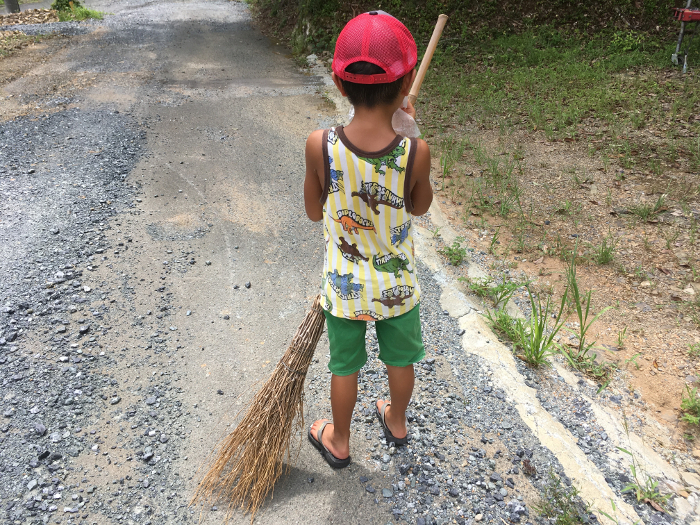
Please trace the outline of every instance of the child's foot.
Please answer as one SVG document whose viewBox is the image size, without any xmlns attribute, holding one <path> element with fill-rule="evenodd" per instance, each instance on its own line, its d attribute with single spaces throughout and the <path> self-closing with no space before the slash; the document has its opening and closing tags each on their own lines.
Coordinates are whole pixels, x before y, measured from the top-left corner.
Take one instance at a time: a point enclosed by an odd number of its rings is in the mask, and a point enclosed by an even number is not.
<svg viewBox="0 0 700 525">
<path fill-rule="evenodd" d="M 392 415 L 390 402 L 386 400 L 378 400 L 376 404 L 377 411 L 381 416 L 382 407 L 386 405 L 384 412 L 384 424 L 389 430 L 392 436 L 399 440 L 404 440 L 407 436 L 407 431 L 405 414 L 397 419 L 397 418 Z"/>
<path fill-rule="evenodd" d="M 335 437 L 334 426 L 332 423 L 328 423 L 323 430 L 321 437 L 321 443 L 332 455 L 341 460 L 349 457 L 349 441 L 345 442 L 339 442 Z M 318 431 L 328 419 L 322 419 L 314 422 L 310 429 L 310 433 L 314 440 L 318 441 Z"/>
</svg>

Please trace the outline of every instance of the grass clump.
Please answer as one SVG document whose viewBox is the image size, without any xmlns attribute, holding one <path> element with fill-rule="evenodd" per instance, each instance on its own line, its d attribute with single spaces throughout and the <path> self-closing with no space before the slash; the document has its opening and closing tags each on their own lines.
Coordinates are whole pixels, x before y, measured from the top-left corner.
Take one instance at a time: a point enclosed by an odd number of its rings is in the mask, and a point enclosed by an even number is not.
<svg viewBox="0 0 700 525">
<path fill-rule="evenodd" d="M 700 398 L 698 395 L 698 389 L 695 387 L 691 389 L 687 384 L 686 386 L 686 390 L 683 394 L 681 405 L 681 410 L 684 412 L 681 419 L 693 425 L 700 425 Z"/>
<path fill-rule="evenodd" d="M 516 348 L 520 342 L 520 326 L 523 320 L 514 318 L 503 308 L 495 309 L 493 312 L 489 311 L 486 312 L 486 318 L 491 328 L 506 339 L 514 343 Z"/>
<path fill-rule="evenodd" d="M 568 292 L 564 292 L 558 312 L 555 316 L 553 326 L 550 326 L 550 317 L 553 313 L 551 307 L 552 298 L 548 295 L 544 303 L 538 294 L 534 294 L 528 285 L 527 289 L 532 311 L 529 321 L 516 323 L 517 335 L 517 341 L 516 346 L 522 351 L 516 356 L 532 366 L 536 367 L 549 364 L 547 357 L 555 352 L 555 345 L 554 338 L 562 327 L 563 323 L 561 319 Z"/>
<path fill-rule="evenodd" d="M 594 259 L 597 264 L 601 265 L 605 265 L 610 263 L 613 261 L 616 248 L 616 243 L 612 236 L 604 237 L 600 246 L 595 248 L 594 255 Z"/>
<path fill-rule="evenodd" d="M 671 494 L 660 494 L 658 487 L 658 481 L 653 480 L 646 472 L 642 475 L 640 467 L 633 453 L 623 448 L 618 446 L 618 450 L 628 455 L 633 459 L 630 465 L 633 481 L 629 482 L 622 490 L 622 493 L 633 493 L 639 503 L 647 503 L 657 510 L 663 512 L 665 505 Z"/>
<path fill-rule="evenodd" d="M 54 0 L 50 7 L 58 12 L 59 21 L 81 21 L 90 18 L 102 20 L 104 17 L 104 13 L 94 10 L 86 8 L 81 4 L 79 0 Z"/>
<path fill-rule="evenodd" d="M 587 334 L 592 324 L 611 307 L 609 306 L 594 315 L 591 311 L 591 305 L 592 291 L 581 293 L 578 285 L 576 267 L 576 261 L 577 249 L 575 248 L 566 272 L 569 299 L 578 319 L 577 330 L 572 332 L 578 340 L 578 344 L 575 348 L 561 347 L 561 351 L 572 367 L 584 372 L 603 383 L 603 387 L 607 385 L 614 371 L 613 365 L 609 363 L 600 364 L 596 360 L 597 354 L 591 351 L 596 341 L 587 341 Z"/>
<path fill-rule="evenodd" d="M 462 242 L 465 240 L 461 237 L 457 237 L 451 246 L 446 246 L 438 250 L 438 254 L 439 253 L 447 258 L 451 265 L 456 266 L 460 265 L 464 261 L 466 257 L 466 248 L 462 247 Z"/>
<path fill-rule="evenodd" d="M 565 484 L 561 479 L 551 468 L 549 472 L 549 477 L 543 491 L 542 498 L 539 503 L 533 505 L 533 509 L 541 516 L 558 525 L 574 525 L 590 523 L 590 509 L 580 498 L 578 489 L 574 486 Z"/>
<path fill-rule="evenodd" d="M 489 277 L 485 278 L 475 279 L 460 277 L 458 281 L 466 282 L 471 291 L 480 297 L 488 297 L 492 299 L 494 303 L 494 307 L 505 306 L 517 289 L 523 285 L 522 283 L 505 281 L 499 284 L 495 284 L 493 280 Z"/>
<path fill-rule="evenodd" d="M 658 482 L 653 479 L 641 466 L 633 453 L 623 447 L 617 446 L 616 448 L 631 458 L 630 470 L 632 475 L 633 480 L 626 485 L 622 490 L 623 493 L 633 493 L 639 503 L 647 503 L 657 510 L 663 512 L 665 511 L 665 504 L 672 494 L 661 494 L 658 489 Z M 623 413 L 623 426 L 628 439 L 631 443 L 630 437 L 629 424 L 626 416 Z"/>
<path fill-rule="evenodd" d="M 696 343 L 689 345 L 688 354 L 691 357 L 696 357 L 694 358 L 700 357 L 700 343 Z"/>
<path fill-rule="evenodd" d="M 638 205 L 631 208 L 629 210 L 643 221 L 648 221 L 653 219 L 658 214 L 666 209 L 665 204 L 666 195 L 662 194 L 653 205 L 647 203 Z"/>
</svg>

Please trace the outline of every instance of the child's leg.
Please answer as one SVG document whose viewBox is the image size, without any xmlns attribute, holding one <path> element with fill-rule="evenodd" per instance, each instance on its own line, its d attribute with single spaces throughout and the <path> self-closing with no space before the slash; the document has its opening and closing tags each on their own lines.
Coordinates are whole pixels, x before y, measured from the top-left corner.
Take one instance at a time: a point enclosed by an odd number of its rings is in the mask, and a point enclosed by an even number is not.
<svg viewBox="0 0 700 525">
<path fill-rule="evenodd" d="M 357 399 L 357 386 L 358 372 L 345 376 L 332 375 L 331 382 L 331 405 L 333 417 L 333 423 L 326 426 L 322 436 L 323 443 L 336 458 L 343 459 L 349 456 L 349 450 L 350 428 L 352 415 Z M 312 434 L 316 436 L 316 430 L 320 427 L 324 420 L 318 420 L 311 427 Z"/>
<path fill-rule="evenodd" d="M 377 407 L 380 411 L 387 402 L 392 403 L 385 409 L 384 420 L 386 425 L 393 436 L 399 439 L 405 438 L 407 434 L 405 412 L 411 397 L 414 385 L 414 371 L 413 364 L 423 359 L 425 355 L 422 339 L 419 309 L 417 304 L 412 310 L 399 316 L 382 320 L 375 323 L 380 350 L 379 358 L 386 364 L 390 391 L 390 401 L 382 400 L 377 401 Z"/>
<path fill-rule="evenodd" d="M 358 372 L 367 361 L 365 342 L 366 322 L 334 317 L 329 312 L 325 312 L 330 348 L 330 356 L 329 369 L 332 373 L 331 380 L 331 405 L 333 417 L 333 423 L 326 426 L 322 435 L 322 442 L 337 459 L 344 459 L 349 457 L 350 426 L 353 412 L 357 397 L 357 388 Z M 318 431 L 325 420 L 320 420 L 313 423 L 310 430 L 315 439 Z"/>
<path fill-rule="evenodd" d="M 385 411 L 385 421 L 393 436 L 400 439 L 406 437 L 407 433 L 406 424 L 406 415 L 405 413 L 411 398 L 414 385 L 414 369 L 412 364 L 404 367 L 399 367 L 387 365 L 387 369 L 390 394 L 390 404 Z M 377 407 L 381 410 L 382 405 L 389 401 L 383 400 L 377 400 Z"/>
</svg>

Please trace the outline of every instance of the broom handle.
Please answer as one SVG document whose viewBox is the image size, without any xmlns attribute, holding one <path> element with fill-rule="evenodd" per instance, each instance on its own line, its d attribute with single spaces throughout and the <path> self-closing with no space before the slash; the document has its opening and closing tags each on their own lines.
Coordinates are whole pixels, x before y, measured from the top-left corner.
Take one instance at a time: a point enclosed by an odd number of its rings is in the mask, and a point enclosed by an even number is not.
<svg viewBox="0 0 700 525">
<path fill-rule="evenodd" d="M 411 104 L 415 104 L 419 92 L 429 65 L 447 20 L 448 20 L 448 16 L 442 13 L 439 17 L 430 40 L 419 69 L 409 94 L 408 97 Z"/>
</svg>

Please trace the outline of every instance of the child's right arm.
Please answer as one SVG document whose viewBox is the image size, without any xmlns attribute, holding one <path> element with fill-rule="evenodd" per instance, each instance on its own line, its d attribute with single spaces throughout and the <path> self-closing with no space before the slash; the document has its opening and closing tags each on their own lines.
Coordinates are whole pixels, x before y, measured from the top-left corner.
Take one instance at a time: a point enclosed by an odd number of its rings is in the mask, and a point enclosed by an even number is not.
<svg viewBox="0 0 700 525">
<path fill-rule="evenodd" d="M 411 214 L 415 216 L 419 216 L 425 214 L 428 210 L 432 202 L 433 196 L 432 188 L 430 182 L 430 152 L 429 147 L 425 141 L 421 139 L 415 139 L 417 148 L 411 178 L 412 178 L 411 201 L 413 207 Z"/>
<path fill-rule="evenodd" d="M 325 178 L 324 163 L 322 152 L 323 130 L 315 130 L 308 138 L 306 144 L 306 174 L 304 184 L 304 199 L 306 212 L 308 217 L 315 222 L 322 220 L 323 216 L 323 204 L 320 202 Z"/>
</svg>

